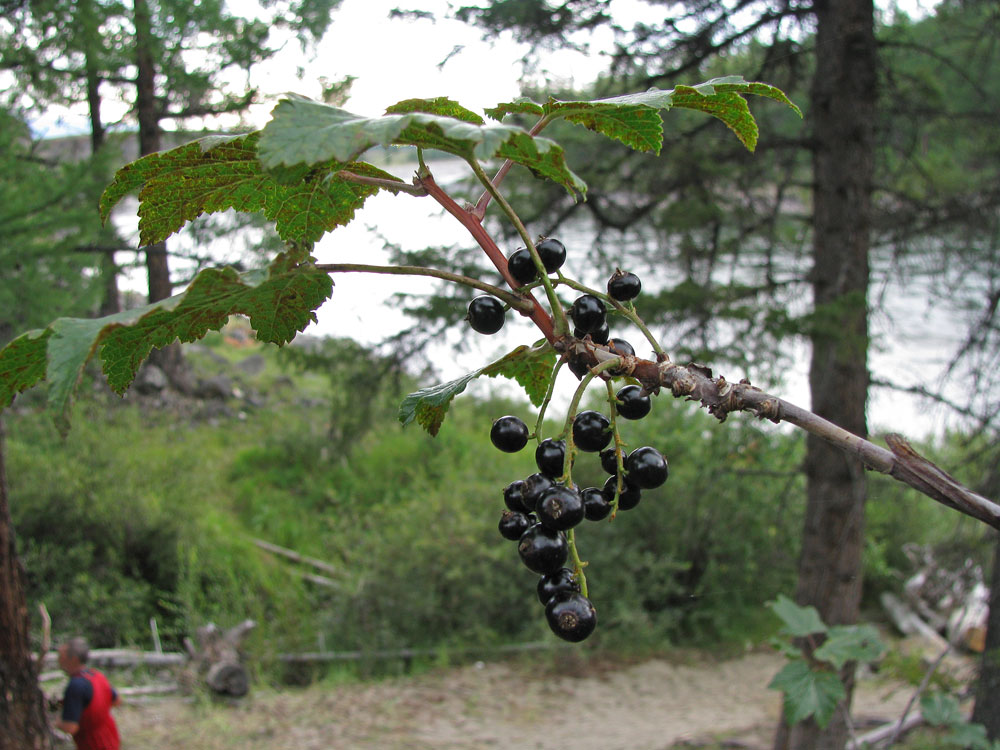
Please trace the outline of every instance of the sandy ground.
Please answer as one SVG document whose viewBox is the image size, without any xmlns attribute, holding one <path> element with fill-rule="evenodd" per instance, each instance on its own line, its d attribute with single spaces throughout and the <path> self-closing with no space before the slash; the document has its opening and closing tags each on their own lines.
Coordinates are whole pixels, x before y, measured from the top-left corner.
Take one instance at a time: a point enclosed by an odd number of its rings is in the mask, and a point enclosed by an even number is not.
<svg viewBox="0 0 1000 750">
<path fill-rule="evenodd" d="M 583 663 L 569 656 L 565 664 L 533 667 L 529 662 L 477 664 L 417 676 L 370 683 L 276 691 L 257 690 L 238 705 L 193 705 L 171 700 L 122 708 L 117 712 L 125 750 L 144 748 L 222 748 L 318 750 L 332 748 L 378 748 L 382 750 L 471 750 L 475 748 L 513 748 L 529 750 L 663 750 L 728 739 L 732 747 L 761 748 L 768 747 L 780 709 L 780 695 L 765 686 L 784 663 L 780 656 L 763 650 L 725 661 L 690 655 L 626 665 Z M 871 718 L 898 718 L 910 694 L 907 689 L 871 680 L 861 680 L 855 702 L 855 718 L 860 724 Z"/>
</svg>

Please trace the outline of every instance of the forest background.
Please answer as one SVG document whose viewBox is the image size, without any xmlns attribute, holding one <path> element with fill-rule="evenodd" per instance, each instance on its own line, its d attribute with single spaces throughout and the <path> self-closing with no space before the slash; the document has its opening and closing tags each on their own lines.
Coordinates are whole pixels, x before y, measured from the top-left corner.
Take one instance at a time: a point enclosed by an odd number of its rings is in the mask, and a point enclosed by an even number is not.
<svg viewBox="0 0 1000 750">
<path fill-rule="evenodd" d="M 63 442 L 39 410 L 42 395 L 24 394 L 6 420 L 11 509 L 32 604 L 45 601 L 59 630 L 85 632 L 98 646 L 143 643 L 154 615 L 168 644 L 210 619 L 226 626 L 250 616 L 262 624 L 251 647 L 265 672 L 277 653 L 326 645 L 340 650 L 497 644 L 545 637 L 518 563 L 495 533 L 504 484 L 533 470 L 529 455 L 483 462 L 491 449 L 483 426 L 503 413 L 528 413 L 527 405 L 482 395 L 464 400 L 436 439 L 397 426 L 395 408 L 403 394 L 428 381 L 427 342 L 462 324 L 466 298 L 446 291 L 406 303 L 417 325 L 372 352 L 344 340 L 313 341 L 277 352 L 215 336 L 162 364 L 179 396 L 111 397 L 96 383 L 81 400 L 71 437 Z M 810 187 L 795 122 L 765 108 L 758 115 L 765 138 L 756 156 L 720 151 L 719 133 L 702 120 L 682 118 L 661 158 L 668 168 L 638 171 L 623 152 L 594 158 L 592 141 L 560 135 L 588 183 L 601 186 L 582 207 L 565 206 L 542 186 L 527 182 L 513 200 L 539 233 L 579 232 L 581 223 L 596 237 L 589 263 L 661 269 L 639 307 L 672 355 L 748 373 L 756 383 L 780 382 L 788 351 L 824 322 L 798 305 L 808 270 L 803 214 Z M 997 157 L 992 113 L 997 111 L 996 9 L 989 3 L 942 3 L 920 23 L 898 15 L 880 28 L 879 210 L 875 218 L 876 290 L 892 282 L 918 284 L 932 305 L 952 310 L 949 325 L 962 326 L 942 377 L 917 376 L 904 386 L 915 397 L 948 404 L 962 418 L 948 434 L 925 435 L 927 451 L 987 496 L 996 496 L 995 358 Z M 736 418 L 720 428 L 690 406 L 659 398 L 652 417 L 632 432 L 637 445 L 657 437 L 671 463 L 671 482 L 643 501 L 643 515 L 610 523 L 588 554 L 602 595 L 602 627 L 591 648 L 658 650 L 675 643 L 756 642 L 775 627 L 762 604 L 794 588 L 803 517 L 802 438 Z M 24 91 L 35 91 L 31 106 L 43 106 L 46 61 L 16 59 L 26 48 L 8 39 L 5 66 L 22 73 L 5 106 L 0 249 L 0 342 L 60 315 L 114 309 L 112 249 L 124 247 L 91 213 L 122 148 L 94 138 L 95 158 L 70 164 L 51 160 L 28 136 Z M 931 543 L 944 557 L 972 557 L 987 568 L 994 538 L 976 524 L 876 477 L 869 492 L 865 541 L 865 602 L 870 606 L 906 573 L 905 543 Z M 684 72 L 692 81 L 734 71 L 779 85 L 797 102 L 806 102 L 811 38 L 805 25 L 776 44 L 749 35 L 722 60 L 708 56 Z M 315 587 L 252 545 L 258 537 L 331 562 L 344 571 L 337 588 Z M 594 97 L 637 89 L 651 63 L 619 56 L 615 68 L 585 93 Z M 458 247 L 420 250 L 474 275 L 485 273 Z M 625 184 L 660 199 L 643 205 L 615 202 L 616 189 Z M 48 86 L 52 99 L 86 92 L 86 69 L 73 87 Z M 229 224 L 205 222 L 202 237 L 237 231 Z M 185 257 L 184 272 L 209 258 Z M 236 387 L 211 391 L 221 376 Z M 188 80 L 171 90 L 189 93 L 196 87 Z M 518 17 L 527 37 L 542 34 Z M 218 110 L 239 104 L 220 98 Z"/>
</svg>

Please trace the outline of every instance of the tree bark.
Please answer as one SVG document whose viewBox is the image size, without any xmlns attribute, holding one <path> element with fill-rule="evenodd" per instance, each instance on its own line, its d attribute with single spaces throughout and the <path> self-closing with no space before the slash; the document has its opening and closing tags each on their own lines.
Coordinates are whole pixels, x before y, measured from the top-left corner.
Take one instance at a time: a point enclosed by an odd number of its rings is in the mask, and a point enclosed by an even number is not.
<svg viewBox="0 0 1000 750">
<path fill-rule="evenodd" d="M 816 0 L 816 68 L 810 95 L 814 147 L 813 164 L 814 182 L 813 197 L 814 264 L 812 275 L 815 314 L 810 369 L 810 384 L 813 412 L 862 437 L 867 436 L 866 407 L 868 384 L 867 357 L 867 303 L 877 52 L 875 47 L 873 0 Z M 855 623 L 860 603 L 866 478 L 863 463 L 810 434 L 806 445 L 807 502 L 796 598 L 801 605 L 814 605 L 827 624 Z M 846 744 L 854 665 L 847 665 L 842 673 L 849 694 L 826 729 L 809 720 L 790 728 L 782 721 L 774 746 L 780 750 L 841 750 Z"/>
<path fill-rule="evenodd" d="M 139 129 L 139 156 L 144 156 L 161 150 L 160 112 L 155 89 L 156 69 L 153 46 L 152 25 L 149 7 L 146 0 L 134 0 L 134 12 L 136 55 L 136 110 Z M 153 303 L 171 297 L 173 290 L 170 274 L 166 241 L 145 247 L 148 287 L 148 302 Z M 193 387 L 179 343 L 175 342 L 162 349 L 151 351 L 148 361 L 162 370 L 174 388 L 185 393 L 193 392 Z"/>
<path fill-rule="evenodd" d="M 45 707 L 45 699 L 38 682 L 38 666 L 31 660 L 30 627 L 25 591 L 24 571 L 17 557 L 15 536 L 11 521 L 4 463 L 4 426 L 0 420 L 0 728 L 0 750 L 50 750 L 51 739 Z"/>
<path fill-rule="evenodd" d="M 989 611 L 985 647 L 980 659 L 979 673 L 976 688 L 974 709 L 972 715 L 972 722 L 982 724 L 986 727 L 988 739 L 1000 741 L 1000 535 L 995 535 L 995 547 L 989 603 Z"/>
</svg>

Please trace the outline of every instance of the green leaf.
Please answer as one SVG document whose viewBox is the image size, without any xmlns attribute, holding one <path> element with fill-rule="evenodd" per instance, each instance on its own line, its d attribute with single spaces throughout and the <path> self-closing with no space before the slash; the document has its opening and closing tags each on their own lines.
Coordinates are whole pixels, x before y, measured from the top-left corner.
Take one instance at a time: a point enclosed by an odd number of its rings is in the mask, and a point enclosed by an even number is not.
<svg viewBox="0 0 1000 750">
<path fill-rule="evenodd" d="M 963 723 L 953 725 L 951 730 L 942 740 L 950 746 L 975 750 L 990 750 L 994 745 L 989 740 L 986 729 L 982 724 Z"/>
<path fill-rule="evenodd" d="M 770 98 L 787 105 L 801 117 L 801 111 L 778 89 L 767 84 L 744 81 L 739 75 L 713 79 L 695 86 L 679 86 L 673 90 L 650 89 L 644 92 L 590 101 L 562 101 L 551 99 L 543 106 L 524 99 L 500 105 L 486 112 L 489 116 L 499 119 L 510 113 L 534 114 L 552 118 L 561 117 L 619 141 L 637 150 L 659 152 L 662 145 L 662 119 L 657 110 L 668 110 L 677 107 L 705 112 L 723 121 L 749 150 L 755 150 L 759 131 L 744 96 L 752 95 Z"/>
<path fill-rule="evenodd" d="M 784 630 L 793 637 L 802 637 L 818 633 L 826 633 L 828 629 L 820 617 L 817 610 L 813 606 L 802 607 L 798 605 L 787 596 L 779 595 L 776 600 L 766 605 L 784 622 Z"/>
<path fill-rule="evenodd" d="M 492 377 L 501 376 L 513 379 L 523 387 L 532 404 L 537 407 L 541 405 L 550 385 L 556 358 L 554 350 L 542 341 L 533 347 L 521 345 L 501 359 L 481 369 L 480 373 Z"/>
<path fill-rule="evenodd" d="M 773 678 L 767 687 L 783 692 L 786 719 L 790 726 L 812 716 L 822 729 L 828 724 L 835 712 L 838 702 L 847 696 L 843 684 L 837 675 L 831 672 L 811 669 L 804 660 L 799 659 L 789 663 Z"/>
<path fill-rule="evenodd" d="M 346 162 L 373 146 L 407 145 L 444 151 L 468 160 L 484 160 L 499 156 L 510 159 L 556 181 L 572 193 L 584 193 L 584 183 L 566 166 L 562 149 L 551 140 L 532 137 L 519 127 L 471 122 L 461 109 L 462 118 L 415 110 L 372 118 L 355 115 L 345 110 L 301 97 L 284 99 L 276 106 L 261 138 L 259 152 L 262 163 L 268 170 L 284 166 L 321 164 L 330 160 Z M 453 103 L 433 105 L 440 100 L 416 100 L 399 106 L 418 108 L 432 101 L 431 109 L 451 110 Z"/>
<path fill-rule="evenodd" d="M 489 117 L 495 120 L 500 121 L 506 116 L 510 114 L 520 114 L 533 115 L 541 118 L 545 113 L 542 106 L 525 97 L 523 97 L 511 102 L 499 104 L 495 107 L 486 109 L 485 112 Z"/>
<path fill-rule="evenodd" d="M 277 233 L 287 242 L 310 244 L 335 227 L 349 223 L 368 197 L 378 192 L 379 188 L 345 181 L 336 174 L 344 169 L 360 175 L 402 182 L 397 178 L 366 163 L 327 161 L 310 168 L 266 174 L 256 156 L 260 132 L 234 138 L 207 138 L 164 152 L 149 155 L 120 169 L 100 200 L 101 219 L 106 221 L 113 206 L 129 193 L 139 190 L 140 243 L 149 245 L 163 240 L 203 213 L 214 213 L 232 209 L 246 213 L 261 212 L 274 223 Z"/>
<path fill-rule="evenodd" d="M 813 652 L 814 657 L 831 664 L 838 670 L 850 661 L 869 662 L 875 661 L 887 650 L 881 640 L 877 629 L 870 625 L 851 625 L 849 626 L 832 626 L 827 633 L 827 638 L 822 645 Z"/>
<path fill-rule="evenodd" d="M 921 713 L 925 721 L 934 726 L 954 726 L 965 722 L 965 718 L 962 713 L 957 699 L 950 694 L 938 692 L 924 694 L 921 698 Z"/>
<path fill-rule="evenodd" d="M 15 394 L 43 379 L 49 380 L 48 405 L 61 432 L 67 432 L 73 392 L 88 360 L 97 351 L 110 387 L 119 394 L 124 393 L 153 347 L 161 348 L 177 340 L 184 342 L 198 340 L 210 330 L 220 329 L 232 314 L 246 315 L 260 340 L 284 345 L 316 318 L 314 310 L 328 298 L 333 288 L 329 276 L 310 265 L 291 265 L 287 256 L 281 256 L 267 269 L 239 274 L 231 268 L 207 269 L 199 273 L 184 292 L 153 304 L 97 319 L 58 318 L 43 332 L 32 332 L 14 340 L 0 352 L 0 404 L 7 405 Z"/>
<path fill-rule="evenodd" d="M 514 379 L 524 388 L 533 404 L 539 405 L 547 391 L 555 361 L 555 353 L 548 344 L 543 342 L 535 347 L 520 346 L 500 359 L 480 369 L 448 382 L 422 389 L 408 395 L 401 403 L 398 414 L 399 421 L 405 426 L 415 420 L 433 436 L 437 435 L 453 399 L 463 391 L 471 381 L 483 375 L 494 377 L 500 375 Z"/>
<path fill-rule="evenodd" d="M 482 117 L 450 99 L 443 97 L 432 99 L 410 99 L 399 102 L 387 108 L 386 114 L 402 114 L 410 112 L 419 112 L 450 117 L 476 124 L 482 125 L 484 121 Z"/>
</svg>

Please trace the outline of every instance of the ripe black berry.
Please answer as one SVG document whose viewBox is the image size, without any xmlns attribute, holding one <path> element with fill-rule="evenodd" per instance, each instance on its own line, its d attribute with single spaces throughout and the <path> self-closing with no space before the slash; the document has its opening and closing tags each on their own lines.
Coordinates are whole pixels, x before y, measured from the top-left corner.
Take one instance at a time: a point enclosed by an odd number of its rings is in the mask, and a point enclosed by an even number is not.
<svg viewBox="0 0 1000 750">
<path fill-rule="evenodd" d="M 612 352 L 621 356 L 635 356 L 635 351 L 631 344 L 625 340 L 620 338 L 611 338 L 608 342 L 608 347 Z"/>
<path fill-rule="evenodd" d="M 618 508 L 623 511 L 632 509 L 638 505 L 641 499 L 641 489 L 637 486 L 631 485 L 626 481 L 623 486 L 622 491 L 618 499 Z M 608 478 L 604 485 L 603 490 L 608 497 L 610 502 L 613 502 L 617 487 L 617 477 L 613 476 Z"/>
<path fill-rule="evenodd" d="M 600 459 L 602 468 L 609 474 L 613 475 L 617 475 L 617 460 L 614 447 L 612 446 L 600 452 Z M 623 450 L 622 455 L 623 466 L 627 458 L 627 452 Z"/>
<path fill-rule="evenodd" d="M 491 429 L 490 438 L 495 447 L 505 452 L 512 453 L 520 451 L 527 444 L 528 436 L 528 429 L 524 422 L 516 416 L 504 416 L 495 421 Z"/>
<path fill-rule="evenodd" d="M 561 568 L 554 572 L 543 576 L 539 579 L 536 590 L 541 604 L 545 605 L 552 597 L 561 592 L 576 593 L 580 591 L 580 586 L 575 577 L 573 571 L 567 568 Z"/>
<path fill-rule="evenodd" d="M 585 489 L 581 493 L 581 497 L 583 502 L 585 518 L 592 521 L 597 521 L 602 520 L 610 514 L 612 508 L 610 499 L 603 489 L 595 487 L 590 487 Z"/>
<path fill-rule="evenodd" d="M 503 492 L 505 505 L 509 509 L 516 512 L 527 513 L 529 509 L 524 505 L 524 496 L 527 489 L 527 486 L 524 480 L 516 480 L 504 488 Z"/>
<path fill-rule="evenodd" d="M 583 356 L 576 356 L 569 359 L 567 363 L 568 368 L 578 379 L 582 379 L 590 370 L 589 360 Z"/>
<path fill-rule="evenodd" d="M 534 473 L 524 480 L 525 486 L 522 498 L 523 505 L 529 510 L 534 510 L 537 504 L 538 499 L 542 493 L 554 485 L 553 479 L 541 473 Z"/>
<path fill-rule="evenodd" d="M 551 573 L 562 567 L 568 556 L 568 546 L 564 532 L 550 529 L 537 522 L 523 533 L 518 543 L 518 551 L 522 561 L 528 568 L 537 573 L 544 574 Z"/>
<path fill-rule="evenodd" d="M 565 531 L 579 524 L 584 519 L 584 508 L 582 498 L 577 490 L 562 486 L 555 486 L 541 494 L 536 505 L 536 511 L 540 522 L 548 528 L 561 531 Z"/>
<path fill-rule="evenodd" d="M 574 420 L 572 430 L 574 443 L 581 450 L 588 452 L 598 452 L 607 446 L 611 439 L 610 422 L 607 417 L 593 410 L 586 410 L 577 414 Z"/>
<path fill-rule="evenodd" d="M 518 541 L 525 531 L 537 522 L 536 518 L 530 515 L 505 509 L 502 513 L 501 518 L 498 525 L 498 529 L 502 537 L 509 540 Z"/>
<path fill-rule="evenodd" d="M 650 489 L 658 487 L 664 483 L 668 476 L 668 466 L 665 457 L 654 448 L 645 445 L 631 452 L 625 465 L 629 483 L 644 489 Z"/>
<path fill-rule="evenodd" d="M 496 333 L 503 327 L 505 318 L 503 305 L 494 296 L 482 295 L 474 298 L 469 305 L 467 319 L 474 330 L 487 335 Z"/>
<path fill-rule="evenodd" d="M 630 272 L 623 272 L 618 269 L 609 280 L 607 285 L 607 289 L 609 296 L 618 301 L 627 301 L 636 298 L 641 290 L 641 283 L 638 277 L 634 274 Z"/>
<path fill-rule="evenodd" d="M 587 638 L 595 629 L 597 620 L 596 611 L 592 603 L 580 593 L 570 592 L 563 592 L 552 597 L 546 605 L 546 619 L 552 631 L 562 639 L 572 642 L 579 642 Z"/>
<path fill-rule="evenodd" d="M 597 344 L 607 344 L 610 336 L 610 331 L 606 319 L 604 324 L 596 330 L 588 332 L 578 328 L 574 328 L 573 337 L 581 339 L 588 335 L 590 335 L 592 341 Z"/>
<path fill-rule="evenodd" d="M 606 322 L 606 309 L 604 303 L 594 295 L 585 294 L 575 300 L 571 307 L 570 315 L 576 328 L 585 333 L 599 330 Z"/>
<path fill-rule="evenodd" d="M 649 396 L 643 393 L 641 387 L 634 385 L 628 385 L 619 390 L 616 395 L 617 402 L 616 406 L 618 414 L 624 418 L 632 420 L 640 419 L 648 414 L 651 409 L 651 402 Z"/>
<path fill-rule="evenodd" d="M 508 258 L 508 270 L 513 278 L 521 284 L 526 284 L 534 281 L 537 277 L 537 269 L 531 256 L 529 251 L 525 248 L 520 248 L 512 253 Z"/>
<path fill-rule="evenodd" d="M 548 238 L 543 240 L 536 245 L 536 249 L 548 274 L 552 273 L 562 266 L 566 258 L 566 249 L 562 242 L 553 238 Z"/>
<path fill-rule="evenodd" d="M 566 443 L 562 440 L 556 441 L 546 437 L 538 446 L 535 451 L 535 461 L 539 471 L 554 479 L 563 475 L 564 464 L 566 451 Z"/>
</svg>

